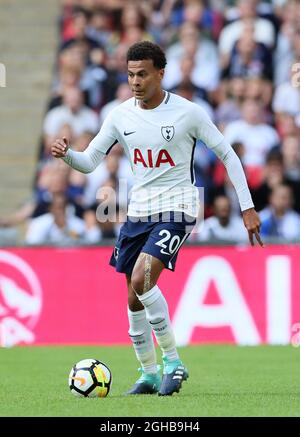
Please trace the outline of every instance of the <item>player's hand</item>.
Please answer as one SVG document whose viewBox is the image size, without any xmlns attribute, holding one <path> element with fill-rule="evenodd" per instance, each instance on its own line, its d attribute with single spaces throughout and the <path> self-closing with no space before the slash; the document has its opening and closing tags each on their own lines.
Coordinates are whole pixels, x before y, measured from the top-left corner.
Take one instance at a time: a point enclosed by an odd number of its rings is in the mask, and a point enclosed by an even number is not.
<svg viewBox="0 0 300 437">
<path fill-rule="evenodd" d="M 249 240 L 252 246 L 254 246 L 254 236 L 261 247 L 264 247 L 264 244 L 261 239 L 260 234 L 260 219 L 257 213 L 253 207 L 242 212 L 243 220 L 245 226 L 248 232 Z"/>
<path fill-rule="evenodd" d="M 66 137 L 61 138 L 63 139 L 56 139 L 56 141 L 52 144 L 51 149 L 51 153 L 53 157 L 57 158 L 61 158 L 66 156 L 67 151 L 69 147 L 69 145 L 68 141 Z"/>
</svg>

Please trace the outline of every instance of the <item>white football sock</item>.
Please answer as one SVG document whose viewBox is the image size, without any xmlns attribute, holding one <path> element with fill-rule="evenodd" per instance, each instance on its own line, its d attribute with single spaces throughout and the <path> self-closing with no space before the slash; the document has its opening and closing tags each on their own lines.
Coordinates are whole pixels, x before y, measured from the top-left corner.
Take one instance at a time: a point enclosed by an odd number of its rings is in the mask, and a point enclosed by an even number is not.
<svg viewBox="0 0 300 437">
<path fill-rule="evenodd" d="M 152 289 L 142 295 L 137 296 L 145 308 L 147 318 L 151 325 L 157 341 L 163 353 L 169 360 L 173 361 L 179 358 L 176 348 L 175 338 L 171 324 L 169 315 L 168 306 L 166 301 L 158 286 L 156 284 Z"/>
<path fill-rule="evenodd" d="M 156 355 L 152 333 L 152 329 L 147 319 L 145 310 L 133 312 L 128 308 L 129 330 L 128 332 L 133 344 L 134 349 L 138 360 L 141 364 L 142 368 L 145 373 L 157 373 L 157 364 Z"/>
</svg>

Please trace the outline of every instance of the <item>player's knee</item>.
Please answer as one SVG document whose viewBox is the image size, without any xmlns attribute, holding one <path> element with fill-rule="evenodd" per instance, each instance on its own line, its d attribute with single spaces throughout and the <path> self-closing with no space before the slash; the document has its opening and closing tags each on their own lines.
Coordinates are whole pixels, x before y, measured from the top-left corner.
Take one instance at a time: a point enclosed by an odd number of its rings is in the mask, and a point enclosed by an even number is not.
<svg viewBox="0 0 300 437">
<path fill-rule="evenodd" d="M 136 294 L 139 295 L 143 294 L 145 292 L 144 289 L 144 274 L 137 271 L 138 272 L 133 272 L 131 279 L 131 285 Z"/>
<path fill-rule="evenodd" d="M 139 300 L 136 294 L 136 293 L 133 292 L 128 295 L 128 308 L 133 312 L 142 310 L 144 308 L 140 301 Z"/>
</svg>

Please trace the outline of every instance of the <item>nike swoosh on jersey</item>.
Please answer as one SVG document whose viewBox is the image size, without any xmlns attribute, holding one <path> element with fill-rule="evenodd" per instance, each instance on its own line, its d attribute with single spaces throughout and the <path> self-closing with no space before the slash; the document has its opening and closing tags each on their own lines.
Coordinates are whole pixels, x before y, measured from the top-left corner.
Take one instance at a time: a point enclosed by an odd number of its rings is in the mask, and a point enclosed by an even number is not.
<svg viewBox="0 0 300 437">
<path fill-rule="evenodd" d="M 129 132 L 124 131 L 124 136 L 127 136 L 132 134 L 136 132 L 137 131 L 133 131 Z"/>
</svg>

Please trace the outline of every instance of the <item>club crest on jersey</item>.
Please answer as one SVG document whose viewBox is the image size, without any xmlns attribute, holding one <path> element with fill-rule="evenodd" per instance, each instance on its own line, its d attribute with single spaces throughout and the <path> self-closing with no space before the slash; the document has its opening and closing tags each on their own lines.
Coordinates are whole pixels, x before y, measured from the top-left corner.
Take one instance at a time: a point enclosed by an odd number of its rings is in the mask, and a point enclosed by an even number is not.
<svg viewBox="0 0 300 437">
<path fill-rule="evenodd" d="M 162 127 L 161 128 L 161 132 L 164 139 L 169 142 L 170 141 L 171 141 L 174 136 L 175 132 L 175 130 L 174 126 L 164 126 Z"/>
</svg>

